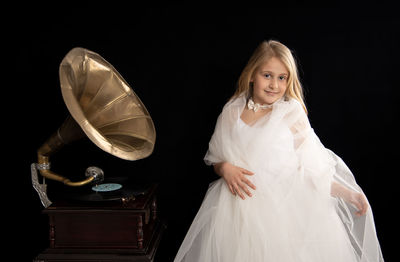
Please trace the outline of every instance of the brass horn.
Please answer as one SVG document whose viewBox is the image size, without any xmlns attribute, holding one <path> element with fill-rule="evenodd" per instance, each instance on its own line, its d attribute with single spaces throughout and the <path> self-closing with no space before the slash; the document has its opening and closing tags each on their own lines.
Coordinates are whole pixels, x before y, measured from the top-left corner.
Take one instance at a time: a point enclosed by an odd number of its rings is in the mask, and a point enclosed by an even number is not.
<svg viewBox="0 0 400 262">
<path fill-rule="evenodd" d="M 83 48 L 74 48 L 63 59 L 59 68 L 59 73 L 62 96 L 70 114 L 60 127 L 38 150 L 38 162 L 36 166 L 43 177 L 59 181 L 70 186 L 79 186 L 87 184 L 97 179 L 96 175 L 92 175 L 81 181 L 73 182 L 66 178 L 51 171 L 49 157 L 65 145 L 75 140 L 86 136 L 101 149 L 117 157 L 127 160 L 136 160 L 145 158 L 153 152 L 156 135 L 154 124 L 146 108 L 142 102 L 115 68 L 98 54 Z"/>
</svg>

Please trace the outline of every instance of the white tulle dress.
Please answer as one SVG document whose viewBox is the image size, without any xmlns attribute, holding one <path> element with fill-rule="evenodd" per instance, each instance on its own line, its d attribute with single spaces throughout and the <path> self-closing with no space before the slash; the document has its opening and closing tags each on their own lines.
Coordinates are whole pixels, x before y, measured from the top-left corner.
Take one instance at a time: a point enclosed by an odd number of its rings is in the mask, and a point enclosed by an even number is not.
<svg viewBox="0 0 400 262">
<path fill-rule="evenodd" d="M 202 204 L 175 257 L 175 262 L 334 262 L 369 262 L 384 261 L 376 234 L 371 207 L 365 216 L 355 217 L 355 208 L 339 198 L 335 198 L 330 195 L 331 182 L 335 180 L 354 190 L 362 192 L 351 172 L 340 158 L 323 146 L 311 127 L 307 117 L 299 102 L 294 99 L 281 99 L 274 103 L 272 111 L 250 126 L 243 122 L 240 116 L 246 104 L 246 99 L 243 95 L 226 103 L 219 117 L 204 160 L 208 164 L 226 161 L 254 172 L 254 176 L 247 176 L 258 189 L 252 191 L 253 196 L 244 200 L 232 194 L 222 178 L 211 183 Z"/>
</svg>

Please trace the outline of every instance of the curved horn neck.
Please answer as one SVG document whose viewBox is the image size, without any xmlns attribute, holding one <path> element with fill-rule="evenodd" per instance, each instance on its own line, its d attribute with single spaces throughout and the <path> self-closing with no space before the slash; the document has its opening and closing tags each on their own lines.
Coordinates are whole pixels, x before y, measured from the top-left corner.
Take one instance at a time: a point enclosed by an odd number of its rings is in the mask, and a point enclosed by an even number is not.
<svg viewBox="0 0 400 262">
<path fill-rule="evenodd" d="M 61 182 L 67 185 L 72 186 L 81 186 L 92 182 L 94 178 L 90 177 L 84 180 L 76 182 L 72 182 L 67 178 L 52 172 L 49 168 L 50 165 L 49 158 L 63 147 L 68 144 L 84 137 L 84 133 L 80 127 L 74 119 L 69 115 L 64 122 L 54 134 L 46 140 L 46 142 L 37 150 L 38 156 L 38 164 L 43 167 L 49 167 L 39 169 L 40 174 L 44 177 Z"/>
</svg>

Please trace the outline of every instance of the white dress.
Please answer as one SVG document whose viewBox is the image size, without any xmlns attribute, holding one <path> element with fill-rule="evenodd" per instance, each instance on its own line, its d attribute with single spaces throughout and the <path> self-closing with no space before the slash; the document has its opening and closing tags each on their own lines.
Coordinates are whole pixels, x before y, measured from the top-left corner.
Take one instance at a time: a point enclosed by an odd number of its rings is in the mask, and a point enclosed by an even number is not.
<svg viewBox="0 0 400 262">
<path fill-rule="evenodd" d="M 240 116 L 246 104 L 246 98 L 242 96 L 227 103 L 219 117 L 204 160 L 208 164 L 226 161 L 254 172 L 254 176 L 247 176 L 258 189 L 252 190 L 252 196 L 244 200 L 232 194 L 222 178 L 211 183 L 201 206 L 175 258 L 174 262 L 328 262 L 369 262 L 384 261 L 376 234 L 371 208 L 367 211 L 367 215 L 360 218 L 354 216 L 355 209 L 339 198 L 333 198 L 330 194 L 330 185 L 334 180 L 362 193 L 353 176 L 341 159 L 323 146 L 310 126 L 308 119 L 299 102 L 293 99 L 276 101 L 270 113 L 250 126 L 243 122 Z"/>
</svg>

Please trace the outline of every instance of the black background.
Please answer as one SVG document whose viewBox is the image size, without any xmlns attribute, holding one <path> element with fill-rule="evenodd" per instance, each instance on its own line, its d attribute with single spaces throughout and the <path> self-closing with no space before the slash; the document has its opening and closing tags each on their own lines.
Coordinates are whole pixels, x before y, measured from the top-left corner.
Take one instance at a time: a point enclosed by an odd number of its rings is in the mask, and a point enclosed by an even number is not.
<svg viewBox="0 0 400 262">
<path fill-rule="evenodd" d="M 336 5 L 313 8 L 302 3 L 292 6 L 285 4 L 223 7 L 188 5 L 168 5 L 126 6 L 111 2 L 102 6 L 95 4 L 69 3 L 54 5 L 17 6 L 9 11 L 14 13 L 11 20 L 3 21 L 6 64 L 10 70 L 4 78 L 13 80 L 3 86 L 2 116 L 6 127 L 5 141 L 8 158 L 5 165 L 14 167 L 3 176 L 3 182 L 8 190 L 4 215 L 11 228 L 7 242 L 8 246 L 24 251 L 16 253 L 21 261 L 28 261 L 48 246 L 47 218 L 40 213 L 43 209 L 30 181 L 30 164 L 36 161 L 36 151 L 48 136 L 58 128 L 68 114 L 60 92 L 58 66 L 65 55 L 74 47 L 83 47 L 98 53 L 115 67 L 145 104 L 156 126 L 157 138 L 153 154 L 145 159 L 131 162 L 119 159 L 102 151 L 88 140 L 74 142 L 52 157 L 52 170 L 75 179 L 81 179 L 87 166 L 96 165 L 102 168 L 107 176 L 128 176 L 139 181 L 160 183 L 159 209 L 168 226 L 159 248 L 157 261 L 172 261 L 200 205 L 209 183 L 218 178 L 203 161 L 217 118 L 224 104 L 234 92 L 237 79 L 254 49 L 263 40 L 276 39 L 288 46 L 298 60 L 300 75 L 304 88 L 311 124 L 324 145 L 342 157 L 355 175 L 356 179 L 367 195 L 373 208 L 377 232 L 386 261 L 394 261 L 393 231 L 395 223 L 393 212 L 397 209 L 394 179 L 398 173 L 394 168 L 397 159 L 394 154 L 397 114 L 400 32 L 400 18 L 391 6 L 369 4 L 357 5 Z M 50 182 L 50 191 L 60 187 Z"/>
</svg>

